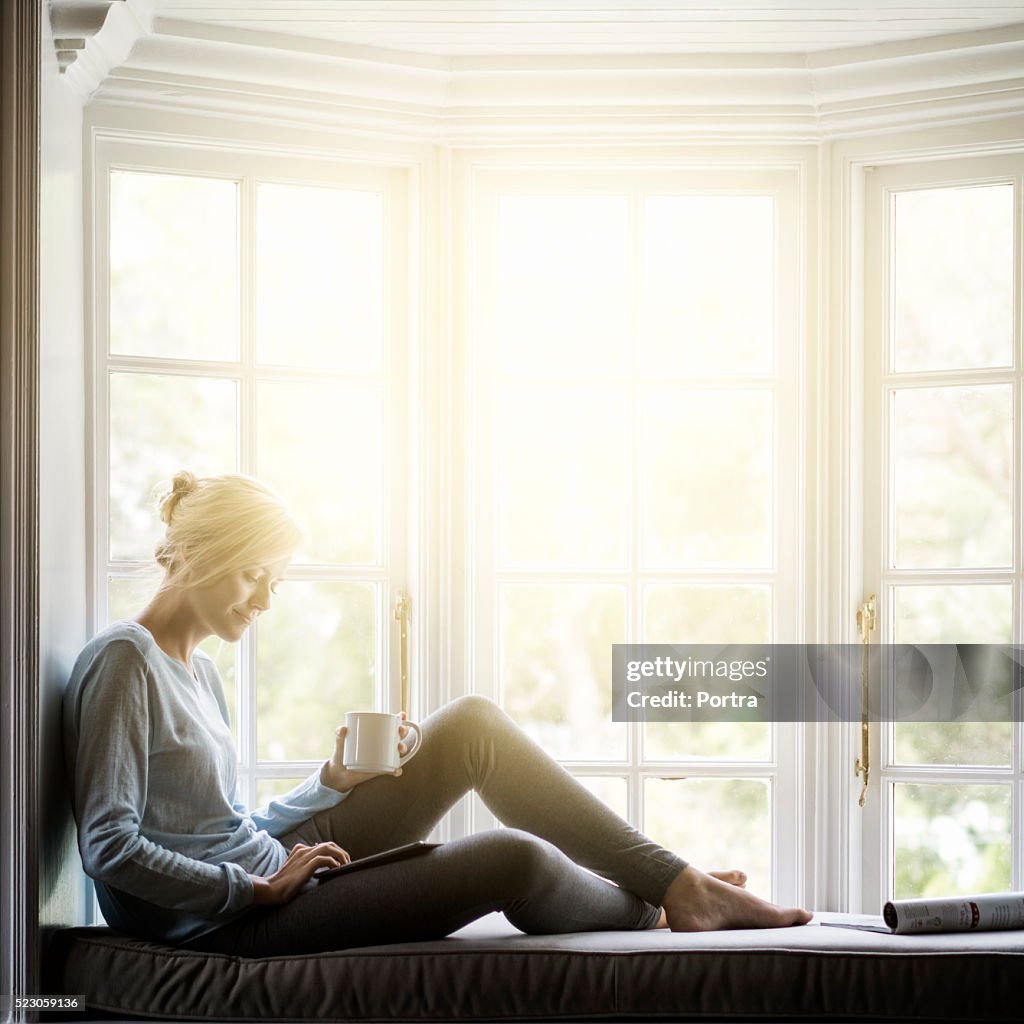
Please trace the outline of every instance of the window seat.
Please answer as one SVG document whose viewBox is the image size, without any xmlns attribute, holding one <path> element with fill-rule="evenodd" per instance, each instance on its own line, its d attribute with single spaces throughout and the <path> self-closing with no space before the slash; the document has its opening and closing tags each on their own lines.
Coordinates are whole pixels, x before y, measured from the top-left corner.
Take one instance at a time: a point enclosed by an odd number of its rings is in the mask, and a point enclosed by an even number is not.
<svg viewBox="0 0 1024 1024">
<path fill-rule="evenodd" d="M 47 960 L 49 994 L 84 994 L 92 1013 L 74 1015 L 75 1020 L 145 1017 L 169 1020 L 243 1021 L 488 1020 L 630 1017 L 657 1019 L 749 1017 L 764 1019 L 1019 1019 L 1024 968 L 1024 931 L 903 937 L 822 926 L 821 921 L 858 921 L 855 916 L 823 913 L 810 926 L 777 930 L 674 934 L 664 931 L 579 933 L 561 936 L 525 936 L 493 914 L 442 940 L 299 956 L 252 959 L 185 951 L 131 938 L 107 928 L 73 928 L 55 932 Z"/>
</svg>

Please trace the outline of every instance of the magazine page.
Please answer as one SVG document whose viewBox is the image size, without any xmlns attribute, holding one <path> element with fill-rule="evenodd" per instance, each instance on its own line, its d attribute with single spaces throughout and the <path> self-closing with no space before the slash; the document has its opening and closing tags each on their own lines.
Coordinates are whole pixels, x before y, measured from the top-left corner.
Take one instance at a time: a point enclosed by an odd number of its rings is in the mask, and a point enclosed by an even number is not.
<svg viewBox="0 0 1024 1024">
<path fill-rule="evenodd" d="M 1024 892 L 1007 892 L 958 897 L 887 901 L 883 909 L 884 920 L 891 930 L 897 934 L 928 932 L 980 931 L 1024 928 Z"/>
</svg>

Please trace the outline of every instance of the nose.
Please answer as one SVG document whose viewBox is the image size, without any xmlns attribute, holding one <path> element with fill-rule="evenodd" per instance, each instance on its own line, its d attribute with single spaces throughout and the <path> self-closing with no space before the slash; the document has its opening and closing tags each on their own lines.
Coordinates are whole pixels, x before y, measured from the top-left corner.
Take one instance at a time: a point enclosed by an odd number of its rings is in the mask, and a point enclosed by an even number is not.
<svg viewBox="0 0 1024 1024">
<path fill-rule="evenodd" d="M 269 610 L 271 603 L 271 592 L 269 583 L 263 580 L 256 588 L 250 598 L 249 602 L 250 606 L 261 612 Z"/>
</svg>

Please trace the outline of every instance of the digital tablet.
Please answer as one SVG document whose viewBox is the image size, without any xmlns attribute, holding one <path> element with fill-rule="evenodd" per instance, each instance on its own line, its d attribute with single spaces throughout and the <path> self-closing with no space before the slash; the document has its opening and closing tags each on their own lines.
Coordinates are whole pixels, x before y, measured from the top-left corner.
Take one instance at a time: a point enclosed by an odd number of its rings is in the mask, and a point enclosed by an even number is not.
<svg viewBox="0 0 1024 1024">
<path fill-rule="evenodd" d="M 422 841 L 417 841 L 374 854 L 350 862 L 335 868 L 322 868 L 313 873 L 313 877 L 322 882 L 332 879 L 340 875 L 367 868 L 413 857 L 439 847 L 444 844 Z"/>
</svg>

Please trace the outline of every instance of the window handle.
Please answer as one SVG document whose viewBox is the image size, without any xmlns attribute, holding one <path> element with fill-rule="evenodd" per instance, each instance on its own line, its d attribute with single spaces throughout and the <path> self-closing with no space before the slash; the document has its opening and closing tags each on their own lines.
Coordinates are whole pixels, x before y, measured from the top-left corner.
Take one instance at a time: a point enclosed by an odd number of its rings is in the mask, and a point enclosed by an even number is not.
<svg viewBox="0 0 1024 1024">
<path fill-rule="evenodd" d="M 863 784 L 858 803 L 863 808 L 869 783 L 870 758 L 869 727 L 869 655 L 870 635 L 876 627 L 876 612 L 875 595 L 871 595 L 860 605 L 856 616 L 857 628 L 862 644 L 861 684 L 862 688 L 861 757 L 855 761 L 855 777 L 863 775 Z"/>
<path fill-rule="evenodd" d="M 409 714 L 409 675 L 408 668 L 409 664 L 408 645 L 408 623 L 410 602 L 408 594 L 403 590 L 399 590 L 396 594 L 393 610 L 393 617 L 399 623 L 400 653 L 400 709 Z"/>
</svg>

